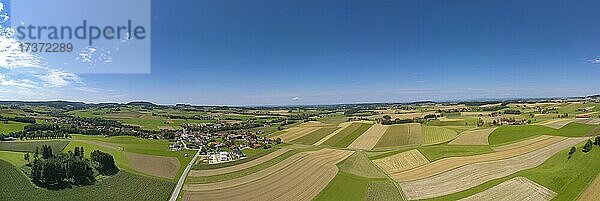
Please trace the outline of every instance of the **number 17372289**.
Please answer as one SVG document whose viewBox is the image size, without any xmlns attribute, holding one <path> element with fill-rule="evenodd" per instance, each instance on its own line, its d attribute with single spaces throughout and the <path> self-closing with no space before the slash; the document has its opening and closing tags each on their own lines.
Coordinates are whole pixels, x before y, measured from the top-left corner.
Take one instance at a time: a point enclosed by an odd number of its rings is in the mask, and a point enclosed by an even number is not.
<svg viewBox="0 0 600 201">
<path fill-rule="evenodd" d="M 21 52 L 40 52 L 38 53 L 45 52 L 72 52 L 73 50 L 73 44 L 71 43 L 20 43 L 19 46 Z"/>
</svg>

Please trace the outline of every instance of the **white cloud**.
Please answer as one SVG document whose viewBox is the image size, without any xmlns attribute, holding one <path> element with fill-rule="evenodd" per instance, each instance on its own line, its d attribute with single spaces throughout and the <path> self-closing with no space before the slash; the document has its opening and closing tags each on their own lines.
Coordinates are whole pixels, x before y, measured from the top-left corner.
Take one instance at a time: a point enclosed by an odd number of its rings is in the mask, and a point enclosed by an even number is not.
<svg viewBox="0 0 600 201">
<path fill-rule="evenodd" d="M 81 79 L 76 75 L 72 73 L 57 70 L 53 70 L 48 73 L 48 74 L 40 76 L 38 77 L 42 80 L 45 81 L 47 85 L 45 86 L 56 87 L 63 87 L 68 85 L 73 82 L 81 83 Z"/>
<path fill-rule="evenodd" d="M 300 101 L 302 99 L 300 97 L 296 96 L 297 97 L 293 97 L 292 100 L 296 101 Z"/>
<path fill-rule="evenodd" d="M 600 64 L 600 57 L 598 57 L 593 59 L 587 60 L 588 63 L 593 64 Z"/>
<path fill-rule="evenodd" d="M 103 49 L 98 49 L 94 47 L 87 47 L 82 50 L 78 52 L 78 56 L 75 58 L 85 64 L 89 65 L 89 67 L 94 67 L 98 64 L 108 64 L 112 63 L 113 59 L 111 55 L 111 52 Z"/>
<path fill-rule="evenodd" d="M 40 88 L 36 83 L 28 79 L 15 80 L 13 79 L 8 78 L 5 74 L 0 74 L 0 86 L 11 87 L 30 88 Z"/>
<path fill-rule="evenodd" d="M 40 68 L 40 56 L 27 52 L 22 52 L 19 46 L 20 42 L 14 38 L 10 37 L 11 34 L 6 32 L 7 29 L 0 30 L 0 68 L 11 69 L 21 68 L 26 67 L 33 67 Z"/>
</svg>

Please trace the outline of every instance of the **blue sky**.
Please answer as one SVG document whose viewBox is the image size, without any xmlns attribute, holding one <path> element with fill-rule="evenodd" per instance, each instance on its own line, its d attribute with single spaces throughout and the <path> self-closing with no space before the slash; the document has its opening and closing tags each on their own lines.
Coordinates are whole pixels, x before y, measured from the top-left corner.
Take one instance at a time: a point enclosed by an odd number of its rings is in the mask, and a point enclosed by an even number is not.
<svg viewBox="0 0 600 201">
<path fill-rule="evenodd" d="M 166 104 L 183 103 L 220 105 L 313 104 L 376 102 L 402 102 L 424 100 L 449 100 L 479 98 L 574 96 L 596 94 L 600 93 L 600 27 L 598 23 L 600 2 L 594 1 L 405 1 L 326 1 L 318 0 L 278 1 L 195 1 L 152 1 L 152 70 L 150 74 L 77 74 L 65 80 L 72 84 L 19 95 L 0 88 L 0 99 L 38 100 L 55 99 L 95 102 L 144 100 Z"/>
</svg>

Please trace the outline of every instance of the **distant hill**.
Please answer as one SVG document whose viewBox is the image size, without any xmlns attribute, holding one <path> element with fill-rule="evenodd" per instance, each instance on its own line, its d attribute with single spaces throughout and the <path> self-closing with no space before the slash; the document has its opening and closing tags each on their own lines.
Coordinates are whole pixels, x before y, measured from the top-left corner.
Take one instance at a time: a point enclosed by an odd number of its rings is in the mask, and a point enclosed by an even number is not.
<svg viewBox="0 0 600 201">
<path fill-rule="evenodd" d="M 160 106 L 153 103 L 144 101 L 137 101 L 135 102 L 130 102 L 124 105 L 131 106 L 139 106 L 151 108 L 155 107 L 159 107 Z"/>
</svg>

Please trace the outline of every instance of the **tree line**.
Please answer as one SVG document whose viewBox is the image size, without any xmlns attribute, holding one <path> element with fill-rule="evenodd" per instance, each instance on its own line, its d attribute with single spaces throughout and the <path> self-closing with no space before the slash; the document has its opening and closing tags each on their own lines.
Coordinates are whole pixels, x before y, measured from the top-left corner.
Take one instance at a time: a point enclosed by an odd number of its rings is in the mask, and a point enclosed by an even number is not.
<svg viewBox="0 0 600 201">
<path fill-rule="evenodd" d="M 0 121 L 12 121 L 24 123 L 36 123 L 36 119 L 32 117 L 17 116 L 13 117 L 8 117 L 0 115 Z"/>
<path fill-rule="evenodd" d="M 595 146 L 599 146 L 600 148 L 600 136 L 596 136 L 593 142 L 591 139 L 588 139 L 588 140 L 584 146 L 582 148 L 582 152 L 587 153 L 591 151 L 594 145 Z M 576 148 L 574 147 L 572 147 L 568 153 L 568 159 L 572 158 L 573 156 L 576 152 Z"/>
</svg>

